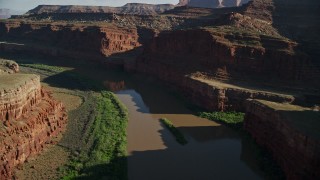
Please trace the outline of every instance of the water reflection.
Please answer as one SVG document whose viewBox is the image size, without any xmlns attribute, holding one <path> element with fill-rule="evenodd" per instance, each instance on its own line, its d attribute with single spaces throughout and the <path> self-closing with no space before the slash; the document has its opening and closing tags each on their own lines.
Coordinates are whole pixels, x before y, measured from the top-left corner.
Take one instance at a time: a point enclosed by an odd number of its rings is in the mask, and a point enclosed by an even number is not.
<svg viewBox="0 0 320 180">
<path fill-rule="evenodd" d="M 174 101 L 170 96 L 166 96 L 166 92 L 162 94 L 160 99 L 153 96 L 161 94 L 154 91 L 154 95 L 147 97 L 153 99 L 152 104 L 146 104 L 144 100 L 147 96 L 142 96 L 136 91 L 132 89 L 119 91 L 117 95 L 122 102 L 127 106 L 129 113 L 129 122 L 127 131 L 128 135 L 128 171 L 129 179 L 133 180 L 156 179 L 202 179 L 260 179 L 262 178 L 245 163 L 246 159 L 242 159 L 251 155 L 250 151 L 243 152 L 242 141 L 237 133 L 226 127 L 206 119 L 200 118 L 191 114 L 170 114 L 152 113 L 150 109 L 156 110 L 158 113 L 160 109 L 152 107 L 155 105 L 157 107 L 159 102 L 165 101 L 170 102 Z M 186 146 L 182 146 L 176 142 L 174 138 L 159 121 L 159 117 L 168 117 L 184 134 L 189 142 Z M 173 111 L 169 110 L 163 112 L 190 112 L 183 106 L 176 106 Z M 162 108 L 171 108 L 173 104 L 177 105 L 178 103 L 171 103 L 167 106 L 162 103 Z"/>
</svg>

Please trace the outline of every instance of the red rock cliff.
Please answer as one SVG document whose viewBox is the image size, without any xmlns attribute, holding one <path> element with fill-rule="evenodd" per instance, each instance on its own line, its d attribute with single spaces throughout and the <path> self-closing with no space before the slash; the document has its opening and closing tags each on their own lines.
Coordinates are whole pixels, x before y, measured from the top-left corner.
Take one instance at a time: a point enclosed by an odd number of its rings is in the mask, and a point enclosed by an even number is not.
<svg viewBox="0 0 320 180">
<path fill-rule="evenodd" d="M 41 88 L 40 83 L 40 79 L 37 75 L 17 74 L 12 75 L 0 75 L 0 145 L 0 180 L 11 179 L 13 168 L 22 163 L 30 156 L 39 153 L 43 148 L 45 143 L 50 142 L 51 138 L 56 136 L 63 131 L 66 125 L 67 116 L 66 111 L 61 102 L 55 101 L 49 92 Z"/>
<path fill-rule="evenodd" d="M 296 43 L 288 40 L 263 35 L 251 36 L 246 36 L 242 34 L 231 34 L 222 31 L 230 31 L 230 29 L 201 29 L 199 30 L 182 30 L 162 33 L 155 37 L 150 47 L 145 52 L 146 56 L 145 61 L 156 62 L 173 65 L 177 70 L 190 71 L 185 73 L 190 73 L 198 71 L 209 72 L 213 72 L 218 68 L 224 68 L 232 76 L 239 78 L 244 75 L 266 76 L 284 80 L 304 80 L 314 78 L 310 68 L 310 62 L 305 55 L 294 54 Z M 184 67 L 187 63 L 188 67 Z"/>
<path fill-rule="evenodd" d="M 256 98 L 278 102 L 293 102 L 295 98 L 290 95 L 288 96 L 276 90 L 277 87 L 269 88 L 265 88 L 270 84 L 274 84 L 280 87 L 295 83 L 312 84 L 317 76 L 311 67 L 309 59 L 305 56 L 295 52 L 296 43 L 289 40 L 269 36 L 252 34 L 253 35 L 246 35 L 241 33 L 229 33 L 230 29 L 224 27 L 220 29 L 181 30 L 170 32 L 161 33 L 154 38 L 150 46 L 146 48 L 143 55 L 137 59 L 135 66 L 137 71 L 151 74 L 163 80 L 172 84 L 187 96 L 196 104 L 210 110 L 244 110 L 243 104 L 247 98 Z M 134 65 L 128 63 L 128 69 L 132 70 Z M 247 83 L 238 83 L 239 81 Z"/>
<path fill-rule="evenodd" d="M 1 80 L 2 86 L 1 84 L 0 95 L 0 117 L 1 121 L 9 121 L 15 119 L 19 119 L 22 115 L 26 113 L 28 108 L 33 107 L 40 101 L 41 97 L 41 92 L 40 77 L 35 75 L 19 74 L 14 75 L 1 75 Z M 4 85 L 10 83 L 10 87 L 2 87 Z M 14 76 L 14 79 L 11 78 Z"/>
</svg>

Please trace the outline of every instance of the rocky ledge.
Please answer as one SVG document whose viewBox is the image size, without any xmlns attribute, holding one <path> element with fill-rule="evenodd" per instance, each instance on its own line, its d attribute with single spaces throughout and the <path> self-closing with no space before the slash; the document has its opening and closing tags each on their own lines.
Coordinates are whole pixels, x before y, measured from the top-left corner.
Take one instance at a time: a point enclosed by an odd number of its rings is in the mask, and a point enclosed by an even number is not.
<svg viewBox="0 0 320 180">
<path fill-rule="evenodd" d="M 61 102 L 54 100 L 51 93 L 40 87 L 40 77 L 36 75 L 24 74 L 2 74 L 0 77 L 0 129 L 0 180 L 9 179 L 13 176 L 13 170 L 17 165 L 22 164 L 25 160 L 32 155 L 38 154 L 43 148 L 46 143 L 50 143 L 53 137 L 57 137 L 66 127 L 67 114 L 65 109 Z"/>
</svg>

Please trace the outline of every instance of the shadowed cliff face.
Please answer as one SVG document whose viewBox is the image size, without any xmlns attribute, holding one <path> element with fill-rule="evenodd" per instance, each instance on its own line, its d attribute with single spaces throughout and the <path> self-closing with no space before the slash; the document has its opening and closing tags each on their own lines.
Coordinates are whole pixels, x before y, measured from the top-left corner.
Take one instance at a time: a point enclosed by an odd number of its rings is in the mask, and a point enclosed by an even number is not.
<svg viewBox="0 0 320 180">
<path fill-rule="evenodd" d="M 287 1 L 289 0 L 274 0 L 274 5 L 275 9 L 273 15 L 273 26 L 277 28 L 281 35 L 294 40 L 299 43 L 299 48 L 303 51 L 309 55 L 312 61 L 319 70 L 320 68 L 320 63 L 319 59 L 320 53 L 319 48 L 320 50 L 320 1 L 314 0 L 307 0 L 303 1 L 295 0 Z"/>
<path fill-rule="evenodd" d="M 0 37 L 3 37 L 8 40 L 13 39 L 16 41 L 23 42 L 27 41 L 33 44 L 40 44 L 44 47 L 53 47 L 63 49 L 72 52 L 78 52 L 90 54 L 94 57 L 99 57 L 108 56 L 112 54 L 127 51 L 139 46 L 137 30 L 133 29 L 118 28 L 113 26 L 100 27 L 96 26 L 91 26 L 71 25 L 61 24 L 55 25 L 38 23 L 26 24 L 18 22 L 11 23 L 0 23 Z"/>
<path fill-rule="evenodd" d="M 286 174 L 286 179 L 319 179 L 320 175 L 320 169 L 319 165 L 320 160 L 319 155 L 319 143 L 320 145 L 319 136 L 319 124 L 320 112 L 311 110 L 311 109 L 290 105 L 258 100 L 248 100 L 246 103 L 246 107 L 247 111 L 244 123 L 244 128 L 256 139 L 257 143 L 269 149 Z"/>
</svg>

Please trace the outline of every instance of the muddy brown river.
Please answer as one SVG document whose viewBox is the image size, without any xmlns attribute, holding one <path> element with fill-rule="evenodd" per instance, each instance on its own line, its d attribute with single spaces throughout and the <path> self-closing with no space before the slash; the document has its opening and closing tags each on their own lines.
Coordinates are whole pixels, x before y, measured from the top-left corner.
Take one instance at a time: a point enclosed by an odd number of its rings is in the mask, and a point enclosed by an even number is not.
<svg viewBox="0 0 320 180">
<path fill-rule="evenodd" d="M 250 179 L 264 179 L 265 175 L 258 167 L 258 163 L 251 147 L 252 143 L 241 137 L 238 133 L 227 127 L 209 120 L 197 117 L 188 109 L 186 104 L 178 97 L 151 78 L 147 76 L 137 76 L 125 73 L 108 71 L 104 70 L 100 71 L 96 67 L 90 70 L 88 65 L 86 69 L 82 69 L 80 73 L 85 73 L 93 78 L 102 82 L 109 89 L 115 92 L 123 104 L 127 107 L 129 114 L 129 120 L 127 129 L 128 173 L 129 180 L 210 180 L 215 179 L 219 180 Z M 158 120 L 162 117 L 170 119 L 173 123 L 184 135 L 189 143 L 183 146 L 178 143 L 173 136 Z"/>
<path fill-rule="evenodd" d="M 251 155 L 253 154 L 247 146 L 246 140 L 241 138 L 238 133 L 227 127 L 209 120 L 197 117 L 176 97 L 171 93 L 152 83 L 140 81 L 128 82 L 132 85 L 126 88 L 126 81 L 120 81 L 122 85 L 122 90 L 117 89 L 116 93 L 118 97 L 128 109 L 129 115 L 129 121 L 127 130 L 128 146 L 127 144 L 128 158 L 128 172 L 129 180 L 181 180 L 234 179 L 263 179 L 262 173 L 255 165 L 255 160 Z M 189 143 L 183 146 L 176 142 L 174 137 L 158 120 L 163 117 L 170 119 L 173 123 L 184 135 Z"/>
</svg>

